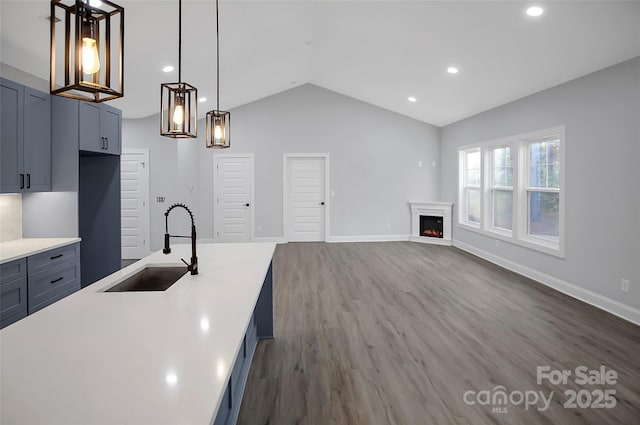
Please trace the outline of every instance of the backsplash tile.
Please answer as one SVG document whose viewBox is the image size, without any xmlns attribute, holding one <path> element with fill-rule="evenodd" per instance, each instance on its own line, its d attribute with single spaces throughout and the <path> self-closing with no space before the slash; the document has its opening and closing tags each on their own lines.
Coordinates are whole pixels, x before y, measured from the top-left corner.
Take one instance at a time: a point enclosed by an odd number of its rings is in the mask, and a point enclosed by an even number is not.
<svg viewBox="0 0 640 425">
<path fill-rule="evenodd" d="M 0 242 L 4 242 L 22 238 L 22 195 L 18 194 L 0 194 Z"/>
</svg>

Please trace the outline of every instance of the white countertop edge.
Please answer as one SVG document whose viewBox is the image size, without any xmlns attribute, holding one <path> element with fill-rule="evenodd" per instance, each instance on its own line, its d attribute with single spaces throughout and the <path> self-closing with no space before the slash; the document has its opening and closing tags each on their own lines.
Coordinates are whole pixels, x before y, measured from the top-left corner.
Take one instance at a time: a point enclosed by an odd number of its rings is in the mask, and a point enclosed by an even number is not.
<svg viewBox="0 0 640 425">
<path fill-rule="evenodd" d="M 30 256 L 53 249 L 76 243 L 81 241 L 81 238 L 75 237 L 73 238 L 25 238 L 3 242 L 0 243 L 0 264 L 2 264 Z"/>
</svg>

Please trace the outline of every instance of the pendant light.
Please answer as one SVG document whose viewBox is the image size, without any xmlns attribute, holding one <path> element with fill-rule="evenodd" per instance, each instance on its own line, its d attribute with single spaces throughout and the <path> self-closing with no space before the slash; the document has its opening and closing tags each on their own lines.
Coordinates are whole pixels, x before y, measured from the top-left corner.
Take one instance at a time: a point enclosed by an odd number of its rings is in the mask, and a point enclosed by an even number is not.
<svg viewBox="0 0 640 425">
<path fill-rule="evenodd" d="M 124 9 L 108 0 L 51 0 L 50 7 L 50 90 L 51 94 L 95 102 L 102 102 L 123 96 Z M 56 37 L 56 26 L 64 27 L 64 37 Z M 64 75 L 64 82 L 56 81 L 56 75 Z M 64 55 L 57 55 L 58 51 L 63 51 Z"/>
<path fill-rule="evenodd" d="M 230 147 L 230 113 L 226 111 L 221 111 L 219 105 L 220 92 L 219 73 L 219 23 L 218 0 L 215 1 L 216 12 L 216 76 L 217 90 L 216 109 L 209 111 L 206 115 L 206 148 L 222 149 Z"/>
<path fill-rule="evenodd" d="M 179 22 L 178 47 L 178 83 L 165 83 L 161 85 L 161 112 L 160 135 L 173 138 L 197 138 L 197 88 L 189 84 L 182 81 L 181 67 L 182 37 L 181 31 L 182 27 L 182 0 L 179 0 L 179 9 L 178 18 Z"/>
</svg>

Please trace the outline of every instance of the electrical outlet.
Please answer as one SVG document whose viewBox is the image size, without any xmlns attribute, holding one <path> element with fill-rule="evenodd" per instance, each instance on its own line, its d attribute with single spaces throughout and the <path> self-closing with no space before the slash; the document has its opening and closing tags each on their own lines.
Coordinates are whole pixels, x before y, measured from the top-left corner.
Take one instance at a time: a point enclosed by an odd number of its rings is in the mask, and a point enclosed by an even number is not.
<svg viewBox="0 0 640 425">
<path fill-rule="evenodd" d="M 629 292 L 629 285 L 630 283 L 628 279 L 621 279 L 621 291 L 627 293 Z"/>
<path fill-rule="evenodd" d="M 391 223 L 387 223 L 386 226 L 387 230 L 391 230 Z"/>
<path fill-rule="evenodd" d="M 262 226 L 258 225 L 257 228 L 257 232 L 262 232 Z"/>
<path fill-rule="evenodd" d="M 432 167 L 436 167 L 437 165 L 437 161 L 432 161 Z"/>
<path fill-rule="evenodd" d="M 495 245 L 496 247 L 500 247 L 501 244 L 499 239 L 495 239 Z"/>
<path fill-rule="evenodd" d="M 422 167 L 423 165 L 423 161 L 419 160 L 421 161 L 418 161 L 418 167 Z"/>
<path fill-rule="evenodd" d="M 333 197 L 335 197 L 335 191 L 333 190 L 330 191 L 330 196 Z"/>
<path fill-rule="evenodd" d="M 156 202 L 159 203 L 164 203 L 165 201 L 165 197 L 161 196 L 159 196 L 156 198 Z"/>
</svg>

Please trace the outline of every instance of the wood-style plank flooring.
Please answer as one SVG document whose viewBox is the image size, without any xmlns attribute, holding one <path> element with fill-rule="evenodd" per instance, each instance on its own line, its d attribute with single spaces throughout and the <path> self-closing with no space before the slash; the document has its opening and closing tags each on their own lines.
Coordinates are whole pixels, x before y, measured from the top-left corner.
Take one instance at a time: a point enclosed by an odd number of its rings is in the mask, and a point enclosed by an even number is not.
<svg viewBox="0 0 640 425">
<path fill-rule="evenodd" d="M 598 424 L 640 425 L 640 327 L 634 325 L 454 248 L 406 242 L 332 244 L 316 243 L 291 243 L 277 247 L 274 264 L 275 339 L 259 342 L 248 381 L 238 423 L 242 425 L 337 424 L 397 425 L 442 424 Z M 466 391 L 491 390 L 500 384 L 510 392 L 531 390 L 554 394 L 548 411 L 507 404 L 508 413 L 492 413 L 491 406 L 465 404 L 463 397 Z M 580 364 L 596 370 L 601 364 L 618 372 L 618 384 L 577 386 L 571 379 L 567 385 L 536 384 L 536 367 L 546 365 L 554 369 L 575 369 Z M 565 389 L 615 389 L 617 404 L 613 409 L 564 409 Z"/>
</svg>

